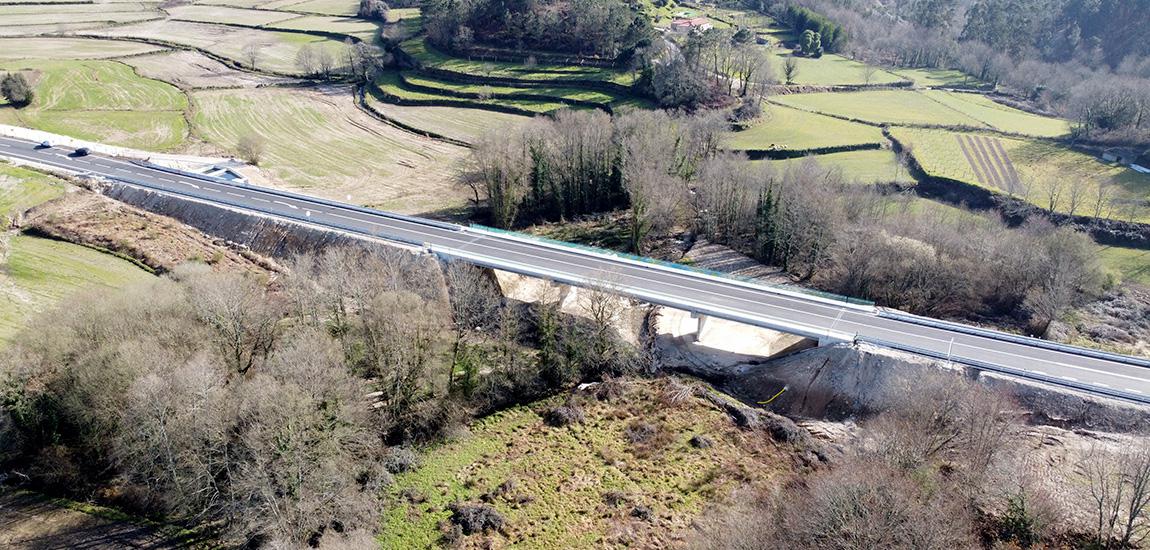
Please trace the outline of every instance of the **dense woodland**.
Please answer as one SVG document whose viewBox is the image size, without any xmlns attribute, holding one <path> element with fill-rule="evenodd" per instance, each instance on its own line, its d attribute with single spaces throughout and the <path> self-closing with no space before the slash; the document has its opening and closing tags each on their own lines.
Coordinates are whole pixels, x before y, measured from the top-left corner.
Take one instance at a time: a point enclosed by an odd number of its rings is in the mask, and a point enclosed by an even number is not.
<svg viewBox="0 0 1150 550">
<path fill-rule="evenodd" d="M 617 0 L 585 0 L 517 1 L 509 2 L 489 0 L 422 0 L 421 7 L 424 27 L 430 40 L 438 47 L 465 54 L 474 46 L 481 45 L 526 50 L 534 50 L 601 57 L 613 59 L 630 56 L 638 45 L 651 42 L 655 34 L 648 17 Z"/>
<path fill-rule="evenodd" d="M 716 242 L 727 244 L 819 288 L 925 314 L 958 316 L 1007 315 L 1027 319 L 1038 334 L 1070 307 L 1101 291 L 1105 285 L 1089 236 L 1037 220 L 1013 232 L 996 218 L 913 211 L 871 187 L 851 185 L 839 171 L 822 168 L 813 160 L 780 172 L 721 150 L 719 140 L 728 123 L 717 113 L 689 116 L 646 111 L 614 117 L 594 112 L 561 112 L 553 119 L 539 119 L 515 132 L 489 136 L 477 146 L 463 180 L 486 206 L 492 223 L 504 228 L 545 220 L 563 220 L 623 207 L 629 214 L 629 241 L 634 252 L 645 253 L 651 242 L 691 227 Z"/>
<path fill-rule="evenodd" d="M 1150 141 L 1150 43 L 1144 34 L 1150 26 L 1150 2 L 1143 0 L 886 0 L 880 2 L 808 0 L 793 2 L 771 2 L 763 0 L 752 6 L 786 21 L 793 21 L 794 4 L 800 5 L 841 27 L 845 40 L 836 49 L 875 63 L 914 67 L 958 68 L 980 80 L 1005 87 L 1041 107 L 1076 119 L 1080 136 L 1118 141 Z"/>
</svg>

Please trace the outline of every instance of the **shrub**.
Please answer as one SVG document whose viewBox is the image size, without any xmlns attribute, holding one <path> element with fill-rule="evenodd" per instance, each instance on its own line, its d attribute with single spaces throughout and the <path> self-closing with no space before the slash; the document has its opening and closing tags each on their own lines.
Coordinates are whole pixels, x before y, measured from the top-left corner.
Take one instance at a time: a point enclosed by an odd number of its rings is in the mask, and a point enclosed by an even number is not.
<svg viewBox="0 0 1150 550">
<path fill-rule="evenodd" d="M 550 410 L 544 415 L 544 419 L 547 424 L 553 427 L 561 427 L 584 422 L 585 416 L 582 408 L 573 402 L 569 402 Z"/>
<path fill-rule="evenodd" d="M 23 107 L 28 105 L 32 102 L 34 95 L 33 90 L 22 73 L 8 73 L 0 81 L 0 94 L 15 107 Z"/>
<path fill-rule="evenodd" d="M 470 535 L 480 533 L 486 533 L 490 531 L 502 531 L 505 521 L 504 517 L 491 505 L 476 503 L 453 503 L 447 507 L 451 514 L 450 520 L 453 525 L 458 526 L 464 535 Z"/>
<path fill-rule="evenodd" d="M 420 463 L 419 456 L 416 452 L 407 447 L 392 447 L 388 452 L 384 462 L 384 467 L 390 472 L 394 474 L 398 474 L 411 471 L 417 469 Z"/>
<path fill-rule="evenodd" d="M 762 113 L 761 103 L 757 100 L 749 99 L 744 101 L 732 111 L 731 122 L 747 122 L 758 118 Z"/>
</svg>

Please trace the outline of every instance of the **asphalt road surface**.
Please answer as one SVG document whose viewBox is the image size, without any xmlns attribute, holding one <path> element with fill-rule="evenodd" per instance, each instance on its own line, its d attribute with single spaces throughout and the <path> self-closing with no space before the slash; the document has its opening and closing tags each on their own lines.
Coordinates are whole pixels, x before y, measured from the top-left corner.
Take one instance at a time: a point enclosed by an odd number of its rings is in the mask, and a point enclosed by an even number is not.
<svg viewBox="0 0 1150 550">
<path fill-rule="evenodd" d="M 810 336 L 842 334 L 904 350 L 913 350 L 963 363 L 1093 392 L 1150 403 L 1150 368 L 1111 357 L 1092 356 L 1087 351 L 1061 350 L 969 332 L 959 328 L 930 326 L 882 315 L 873 310 L 679 269 L 662 268 L 626 259 L 534 241 L 525 238 L 390 214 L 242 184 L 227 183 L 166 171 L 132 162 L 96 155 L 77 157 L 65 148 L 36 148 L 33 142 L 0 137 L 0 155 L 73 171 L 85 172 L 137 186 L 275 216 L 403 242 L 474 263 L 570 283 L 605 283 L 615 290 L 646 301 Z"/>
</svg>

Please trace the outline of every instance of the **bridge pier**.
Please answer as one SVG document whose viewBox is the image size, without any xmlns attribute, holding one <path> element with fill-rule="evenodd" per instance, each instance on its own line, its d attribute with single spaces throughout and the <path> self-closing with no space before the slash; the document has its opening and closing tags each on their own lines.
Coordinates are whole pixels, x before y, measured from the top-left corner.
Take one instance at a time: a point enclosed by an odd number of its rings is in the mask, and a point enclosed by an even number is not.
<svg viewBox="0 0 1150 550">
<path fill-rule="evenodd" d="M 708 315 L 699 313 L 692 313 L 691 316 L 697 320 L 697 324 L 695 338 L 695 342 L 702 342 L 704 331 L 708 323 L 709 317 Z"/>
</svg>

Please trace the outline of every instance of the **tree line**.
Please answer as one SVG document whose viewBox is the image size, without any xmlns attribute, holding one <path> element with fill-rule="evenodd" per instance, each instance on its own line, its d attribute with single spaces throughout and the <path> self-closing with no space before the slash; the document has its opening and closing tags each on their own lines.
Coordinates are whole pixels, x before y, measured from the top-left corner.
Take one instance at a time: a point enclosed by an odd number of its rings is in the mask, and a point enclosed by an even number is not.
<svg viewBox="0 0 1150 550">
<path fill-rule="evenodd" d="M 1150 6 L 1144 1 L 1129 2 L 1117 0 L 978 0 L 964 4 L 943 0 L 904 0 L 877 4 L 848 1 L 802 0 L 798 2 L 760 2 L 753 6 L 784 20 L 800 4 L 841 26 L 850 40 L 838 47 L 843 52 L 878 65 L 959 69 L 982 82 L 1005 89 L 1045 110 L 1076 120 L 1078 135 L 1100 139 L 1142 142 L 1150 141 L 1150 48 L 1140 35 L 1150 23 Z"/>
<path fill-rule="evenodd" d="M 553 119 L 538 119 L 515 131 L 486 136 L 476 145 L 462 178 L 494 226 L 511 228 L 546 220 L 566 220 L 586 213 L 626 210 L 630 250 L 643 254 L 653 241 L 678 231 L 691 231 L 745 253 L 765 263 L 781 267 L 795 278 L 825 290 L 867 299 L 919 313 L 945 316 L 1012 315 L 1030 319 L 1034 332 L 1041 333 L 1072 306 L 1097 293 L 1106 285 L 1089 236 L 1036 219 L 1015 231 L 996 218 L 960 213 L 917 212 L 908 200 L 848 181 L 840 170 L 823 168 L 814 159 L 779 170 L 721 150 L 720 139 L 728 124 L 720 112 L 692 116 L 653 112 L 630 112 L 613 118 L 603 113 L 563 111 Z"/>
<path fill-rule="evenodd" d="M 476 44 L 526 51 L 532 50 L 569 53 L 617 59 L 627 59 L 639 45 L 650 42 L 654 37 L 654 31 L 647 17 L 619 0 L 576 0 L 568 2 L 548 0 L 536 2 L 508 2 L 489 0 L 421 0 L 422 23 L 428 38 L 435 46 L 465 55 Z"/>
<path fill-rule="evenodd" d="M 45 490 L 83 500 L 95 498 L 162 520 L 200 528 L 227 546 L 328 547 L 369 544 L 392 475 L 414 468 L 417 458 L 410 446 L 435 441 L 473 418 L 516 403 L 534 400 L 579 382 L 633 371 L 638 357 L 608 328 L 612 309 L 590 305 L 584 318 L 560 313 L 558 295 L 546 294 L 533 306 L 505 303 L 494 281 L 481 269 L 455 264 L 442 265 L 401 251 L 364 252 L 336 248 L 321 255 L 297 257 L 273 282 L 238 274 L 214 273 L 204 266 L 184 266 L 142 287 L 81 297 L 31 322 L 0 359 L 0 465 Z M 604 304 L 606 294 L 592 291 L 589 304 Z"/>
</svg>

